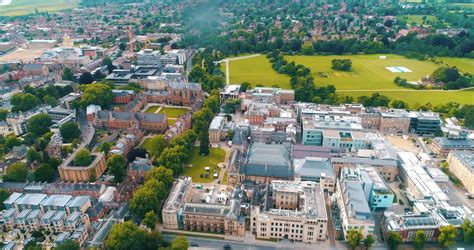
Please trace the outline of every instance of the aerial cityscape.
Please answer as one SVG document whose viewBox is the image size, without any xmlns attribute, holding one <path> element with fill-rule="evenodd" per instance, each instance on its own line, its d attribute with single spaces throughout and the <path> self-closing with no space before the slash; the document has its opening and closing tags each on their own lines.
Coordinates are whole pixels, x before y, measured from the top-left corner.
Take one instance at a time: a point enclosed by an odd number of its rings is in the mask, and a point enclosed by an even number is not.
<svg viewBox="0 0 474 250">
<path fill-rule="evenodd" d="M 250 250 L 295 249 L 474 249 L 474 2 L 469 0 L 72 0 L 0 0 L 0 249 L 5 250 L 67 250 L 90 249 L 129 250 L 246 249 Z"/>
</svg>

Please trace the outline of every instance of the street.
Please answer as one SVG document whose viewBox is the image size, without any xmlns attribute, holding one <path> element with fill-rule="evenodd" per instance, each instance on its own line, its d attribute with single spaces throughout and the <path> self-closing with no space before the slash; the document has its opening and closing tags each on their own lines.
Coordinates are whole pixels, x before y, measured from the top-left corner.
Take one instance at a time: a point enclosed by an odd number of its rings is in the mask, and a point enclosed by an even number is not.
<svg viewBox="0 0 474 250">
<path fill-rule="evenodd" d="M 189 247 L 189 249 L 223 249 L 223 245 L 230 245 L 233 249 L 258 250 L 264 250 L 277 249 L 276 247 L 264 246 L 258 245 L 258 246 L 232 241 L 216 239 L 209 239 L 197 237 L 184 236 L 186 237 L 189 243 L 193 242 L 198 243 L 199 247 Z M 175 238 L 179 235 L 169 234 L 163 234 L 163 238 L 168 241 L 172 241 Z"/>
</svg>

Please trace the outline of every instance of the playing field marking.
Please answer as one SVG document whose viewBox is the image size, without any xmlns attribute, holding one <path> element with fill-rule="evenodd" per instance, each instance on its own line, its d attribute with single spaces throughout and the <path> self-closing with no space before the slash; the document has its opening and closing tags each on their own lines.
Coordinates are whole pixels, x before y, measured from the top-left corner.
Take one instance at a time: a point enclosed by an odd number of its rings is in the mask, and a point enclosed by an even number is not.
<svg viewBox="0 0 474 250">
<path fill-rule="evenodd" d="M 411 70 L 405 67 L 399 66 L 393 66 L 391 67 L 384 67 L 388 70 L 393 73 L 407 73 L 412 72 Z"/>
</svg>

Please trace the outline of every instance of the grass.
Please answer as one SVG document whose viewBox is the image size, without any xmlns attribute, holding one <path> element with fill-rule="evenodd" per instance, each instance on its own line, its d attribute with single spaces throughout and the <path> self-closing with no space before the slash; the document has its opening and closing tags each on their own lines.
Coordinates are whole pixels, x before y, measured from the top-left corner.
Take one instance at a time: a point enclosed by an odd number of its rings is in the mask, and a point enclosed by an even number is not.
<svg viewBox="0 0 474 250">
<path fill-rule="evenodd" d="M 39 12 L 52 11 L 57 11 L 65 9 L 77 7 L 79 3 L 79 0 L 13 0 L 11 4 L 5 5 L 0 6 L 0 16 L 13 16 L 24 15 L 34 13 L 36 8 Z"/>
<path fill-rule="evenodd" d="M 446 103 L 452 101 L 462 104 L 474 104 L 474 90 L 458 91 L 404 91 L 402 90 L 400 91 L 378 92 L 381 94 L 389 97 L 393 100 L 395 99 L 402 100 L 406 102 L 413 108 L 419 105 L 423 105 L 429 102 L 434 105 Z M 338 93 L 351 96 L 356 97 L 364 95 L 369 96 L 375 91 L 338 91 Z"/>
<path fill-rule="evenodd" d="M 220 148 L 210 148 L 210 154 L 206 156 L 199 155 L 199 147 L 194 147 L 192 151 L 190 160 L 185 167 L 183 175 L 192 177 L 193 183 L 208 183 L 214 180 L 213 176 L 214 172 L 219 172 L 219 168 L 216 164 L 223 162 L 225 158 L 225 151 Z M 201 175 L 205 174 L 207 173 L 210 175 L 207 177 L 201 177 Z M 205 167 L 210 167 L 210 171 L 205 171 Z"/>
<path fill-rule="evenodd" d="M 337 90 L 368 90 L 391 89 L 403 89 L 392 82 L 397 75 L 410 81 L 414 81 L 418 80 L 422 77 L 430 74 L 440 66 L 432 62 L 428 61 L 421 61 L 413 59 L 408 59 L 402 56 L 389 54 L 386 59 L 381 60 L 378 54 L 372 55 L 357 55 L 335 56 L 290 56 L 284 57 L 289 61 L 295 61 L 295 63 L 304 65 L 310 69 L 317 85 L 327 85 L 331 84 L 335 86 Z M 346 59 L 344 58 L 352 59 L 352 72 L 346 72 L 331 70 L 331 61 L 334 59 Z M 384 67 L 402 66 L 414 71 L 409 73 L 392 73 Z"/>
<path fill-rule="evenodd" d="M 252 87 L 259 85 L 270 87 L 276 85 L 284 89 L 291 89 L 290 80 L 289 76 L 283 74 L 279 74 L 275 71 L 274 71 L 265 55 L 261 55 L 261 56 L 240 60 L 230 62 L 230 83 L 235 84 L 246 82 L 251 83 Z M 225 65 L 224 62 L 221 66 L 222 71 L 225 72 Z"/>
<path fill-rule="evenodd" d="M 221 184 L 223 185 L 227 185 L 228 183 L 228 173 L 229 172 L 225 171 L 223 176 Z"/>
<path fill-rule="evenodd" d="M 466 58 L 460 58 L 442 57 L 438 57 L 434 59 L 436 59 L 450 66 L 455 66 L 460 70 L 463 72 L 474 74 L 474 59 Z"/>
<path fill-rule="evenodd" d="M 168 118 L 177 118 L 181 115 L 185 114 L 189 112 L 189 109 L 185 108 L 175 107 L 162 107 L 162 108 L 159 113 L 161 114 L 165 113 Z"/>
<path fill-rule="evenodd" d="M 396 17 L 407 22 L 407 24 L 412 24 L 410 23 L 414 22 L 418 25 L 424 24 L 423 23 L 423 17 L 426 16 L 426 21 L 430 23 L 433 23 L 437 21 L 438 20 L 437 17 L 430 15 L 401 15 Z"/>
<path fill-rule="evenodd" d="M 144 112 L 149 113 L 154 113 L 161 107 L 159 106 L 151 106 Z"/>
</svg>

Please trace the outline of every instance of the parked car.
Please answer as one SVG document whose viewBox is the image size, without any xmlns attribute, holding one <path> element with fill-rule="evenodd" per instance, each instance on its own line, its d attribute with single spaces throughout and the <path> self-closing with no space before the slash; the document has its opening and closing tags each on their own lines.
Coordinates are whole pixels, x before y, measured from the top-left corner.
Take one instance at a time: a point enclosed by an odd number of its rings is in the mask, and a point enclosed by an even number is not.
<svg viewBox="0 0 474 250">
<path fill-rule="evenodd" d="M 196 242 L 192 242 L 191 241 L 190 246 L 194 247 L 198 247 L 200 245 Z"/>
<path fill-rule="evenodd" d="M 223 246 L 223 249 L 226 250 L 230 250 L 233 248 L 228 244 L 227 244 Z"/>
</svg>

